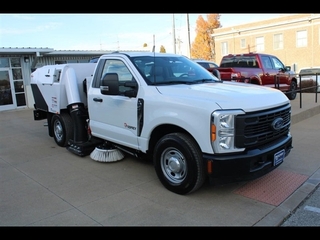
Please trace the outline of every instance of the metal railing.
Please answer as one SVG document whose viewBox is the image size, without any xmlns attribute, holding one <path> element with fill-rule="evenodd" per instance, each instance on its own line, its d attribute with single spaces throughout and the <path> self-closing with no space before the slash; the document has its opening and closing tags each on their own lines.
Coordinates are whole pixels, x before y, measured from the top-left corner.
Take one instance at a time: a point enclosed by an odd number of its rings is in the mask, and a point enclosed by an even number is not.
<svg viewBox="0 0 320 240">
<path fill-rule="evenodd" d="M 302 108 L 302 93 L 306 90 L 314 89 L 315 90 L 310 92 L 313 93 L 314 91 L 315 97 L 315 101 L 317 104 L 318 98 L 318 89 L 319 87 L 318 76 L 320 73 L 320 69 L 318 68 L 313 68 L 315 69 L 309 68 L 311 69 L 302 69 L 298 75 L 299 77 L 299 89 L 298 91 L 300 95 L 300 108 Z M 302 77 L 310 77 L 310 81 L 312 85 L 313 86 L 303 87 L 302 86 Z M 314 80 L 311 76 L 315 76 L 315 85 L 313 84 Z M 305 82 L 308 81 L 307 79 Z"/>
</svg>

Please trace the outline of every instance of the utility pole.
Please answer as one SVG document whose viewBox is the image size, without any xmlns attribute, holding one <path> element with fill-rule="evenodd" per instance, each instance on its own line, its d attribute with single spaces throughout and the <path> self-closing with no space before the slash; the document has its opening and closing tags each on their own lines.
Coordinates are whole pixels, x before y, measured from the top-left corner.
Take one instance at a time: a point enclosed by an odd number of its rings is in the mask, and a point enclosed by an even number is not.
<svg viewBox="0 0 320 240">
<path fill-rule="evenodd" d="M 175 18 L 173 13 L 173 42 L 174 52 L 176 55 L 176 45 L 175 30 Z"/>
<path fill-rule="evenodd" d="M 152 52 L 155 52 L 155 35 L 153 35 L 153 45 Z"/>
<path fill-rule="evenodd" d="M 189 58 L 191 58 L 191 50 L 190 35 L 190 29 L 189 18 L 189 14 L 187 14 L 187 21 L 188 35 L 188 46 L 189 54 Z"/>
<path fill-rule="evenodd" d="M 178 54 L 182 54 L 181 51 L 181 43 L 183 43 L 180 38 L 180 37 L 177 38 L 178 50 L 179 50 Z"/>
</svg>

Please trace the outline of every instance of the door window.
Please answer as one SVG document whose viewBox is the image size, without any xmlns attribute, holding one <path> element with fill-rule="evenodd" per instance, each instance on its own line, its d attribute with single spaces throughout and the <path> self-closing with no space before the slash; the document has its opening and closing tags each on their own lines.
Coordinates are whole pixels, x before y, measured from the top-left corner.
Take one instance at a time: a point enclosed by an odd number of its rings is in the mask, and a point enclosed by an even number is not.
<svg viewBox="0 0 320 240">
<path fill-rule="evenodd" d="M 25 93 L 23 77 L 21 65 L 20 58 L 10 58 L 11 67 L 12 71 L 14 88 L 15 95 L 17 107 L 26 105 Z"/>
<path fill-rule="evenodd" d="M 277 69 L 284 68 L 284 66 L 282 62 L 278 59 L 273 57 L 272 60 L 275 67 L 275 69 Z"/>
<path fill-rule="evenodd" d="M 132 89 L 129 87 L 125 87 L 124 84 L 125 82 L 129 82 L 134 81 L 133 75 L 131 73 L 125 64 L 120 60 L 107 60 L 105 63 L 104 68 L 102 72 L 102 76 L 103 76 L 108 73 L 117 73 L 119 82 L 119 89 L 120 93 L 122 93 L 127 90 L 128 90 Z"/>
</svg>

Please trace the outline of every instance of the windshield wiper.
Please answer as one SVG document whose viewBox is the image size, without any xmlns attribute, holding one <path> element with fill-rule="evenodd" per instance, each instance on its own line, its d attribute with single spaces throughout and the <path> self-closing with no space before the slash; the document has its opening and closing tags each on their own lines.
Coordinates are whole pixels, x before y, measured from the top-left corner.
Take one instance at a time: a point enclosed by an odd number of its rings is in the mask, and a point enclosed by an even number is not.
<svg viewBox="0 0 320 240">
<path fill-rule="evenodd" d="M 188 81 L 175 80 L 173 81 L 169 81 L 161 82 L 161 84 L 192 84 L 192 82 Z"/>
<path fill-rule="evenodd" d="M 193 81 L 193 84 L 201 83 L 214 82 L 223 82 L 221 80 L 207 79 L 201 79 Z"/>
</svg>

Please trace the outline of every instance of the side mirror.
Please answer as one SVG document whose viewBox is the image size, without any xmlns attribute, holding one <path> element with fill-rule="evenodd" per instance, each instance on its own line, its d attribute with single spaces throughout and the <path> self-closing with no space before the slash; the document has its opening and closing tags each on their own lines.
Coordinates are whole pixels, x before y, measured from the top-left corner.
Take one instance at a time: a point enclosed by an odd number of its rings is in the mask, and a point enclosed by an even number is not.
<svg viewBox="0 0 320 240">
<path fill-rule="evenodd" d="M 119 95 L 119 85 L 118 74 L 116 73 L 106 73 L 101 81 L 100 90 L 101 94 L 106 95 Z"/>
</svg>

